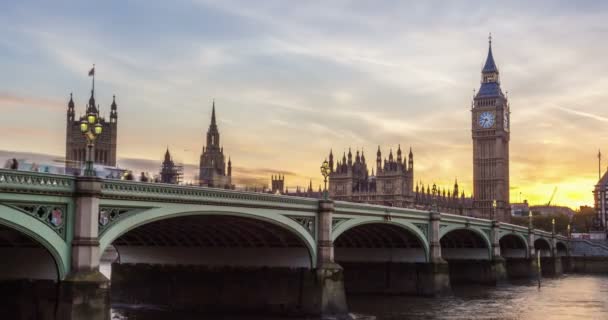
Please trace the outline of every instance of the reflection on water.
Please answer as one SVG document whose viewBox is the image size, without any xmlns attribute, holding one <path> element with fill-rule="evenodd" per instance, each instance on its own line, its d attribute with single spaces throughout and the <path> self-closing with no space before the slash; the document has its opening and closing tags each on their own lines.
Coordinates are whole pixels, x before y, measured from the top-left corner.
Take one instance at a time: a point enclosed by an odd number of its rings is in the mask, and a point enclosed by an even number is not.
<svg viewBox="0 0 608 320">
<path fill-rule="evenodd" d="M 441 319 L 489 319 L 504 320 L 508 319 L 527 320 L 608 319 L 608 276 L 569 275 L 558 279 L 545 279 L 540 290 L 533 284 L 506 285 L 495 288 L 483 287 L 455 287 L 453 296 L 438 298 L 427 298 L 388 296 L 349 296 L 349 304 L 351 311 L 359 313 L 376 315 L 378 320 Z M 191 315 L 171 313 L 159 310 L 137 310 L 121 307 L 113 308 L 113 319 L 143 320 L 178 319 L 191 320 L 198 319 L 221 320 L 250 320 L 273 319 L 268 317 L 232 317 Z"/>
</svg>

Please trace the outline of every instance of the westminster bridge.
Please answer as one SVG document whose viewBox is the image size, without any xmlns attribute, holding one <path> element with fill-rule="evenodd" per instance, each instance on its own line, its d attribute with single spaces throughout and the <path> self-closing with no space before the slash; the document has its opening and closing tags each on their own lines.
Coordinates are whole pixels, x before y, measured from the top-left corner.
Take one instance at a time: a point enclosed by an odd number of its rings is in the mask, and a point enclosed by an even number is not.
<svg viewBox="0 0 608 320">
<path fill-rule="evenodd" d="M 450 292 L 450 285 L 457 283 L 495 284 L 510 278 L 537 278 L 536 251 L 540 252 L 543 275 L 556 275 L 562 273 L 562 257 L 568 256 L 570 243 L 566 237 L 549 232 L 493 221 L 438 212 L 218 189 L 58 175 L 0 169 L 0 276 L 3 283 L 50 283 L 58 297 L 54 313 L 61 319 L 107 319 L 110 302 L 162 304 L 173 308 L 200 309 L 205 311 L 234 310 L 331 315 L 343 315 L 347 313 L 346 293 L 384 293 L 434 296 Z M 112 256 L 112 274 L 110 280 L 98 271 L 102 257 Z M 46 300 L 49 289 L 31 291 L 32 299 Z M 20 285 L 7 285 L 18 290 Z"/>
</svg>

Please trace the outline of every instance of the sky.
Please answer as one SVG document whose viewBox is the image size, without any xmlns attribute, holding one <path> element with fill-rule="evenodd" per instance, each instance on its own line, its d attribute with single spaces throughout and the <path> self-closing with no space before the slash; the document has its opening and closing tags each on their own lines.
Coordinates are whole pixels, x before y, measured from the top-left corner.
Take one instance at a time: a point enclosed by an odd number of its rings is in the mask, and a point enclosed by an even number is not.
<svg viewBox="0 0 608 320">
<path fill-rule="evenodd" d="M 349 150 L 364 150 L 371 160 L 379 145 L 386 156 L 391 148 L 414 149 L 415 180 L 451 188 L 456 178 L 468 196 L 472 190 L 471 102 L 474 89 L 479 89 L 481 68 L 487 55 L 488 34 L 492 32 L 494 56 L 501 74 L 501 88 L 508 93 L 511 110 L 510 173 L 512 203 L 526 198 L 533 204 L 546 204 L 554 188 L 558 188 L 553 203 L 573 207 L 593 203 L 592 189 L 598 178 L 598 149 L 604 149 L 608 160 L 607 134 L 608 57 L 608 3 L 597 1 L 243 1 L 220 0 L 162 1 L 152 0 L 92 1 L 0 1 L 0 156 L 61 158 L 65 151 L 66 104 L 73 91 L 77 114 L 83 112 L 92 84 L 86 72 L 96 64 L 96 98 L 106 116 L 115 93 L 119 111 L 118 165 L 136 170 L 157 171 L 167 145 L 177 161 L 186 165 L 186 181 L 193 178 L 210 120 L 212 99 L 216 101 L 218 124 L 225 153 L 232 158 L 234 180 L 239 186 L 269 184 L 270 174 L 285 173 L 287 187 L 306 186 L 311 179 L 315 188 L 323 181 L 318 168 L 331 148 L 336 155 Z M 605 172 L 608 162 L 602 159 L 601 172 Z"/>
</svg>

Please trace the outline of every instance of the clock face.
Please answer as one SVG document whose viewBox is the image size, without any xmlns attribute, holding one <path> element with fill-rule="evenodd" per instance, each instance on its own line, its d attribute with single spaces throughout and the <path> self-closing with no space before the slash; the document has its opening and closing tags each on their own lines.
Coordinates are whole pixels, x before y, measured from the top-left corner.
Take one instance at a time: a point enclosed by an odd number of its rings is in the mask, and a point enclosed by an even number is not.
<svg viewBox="0 0 608 320">
<path fill-rule="evenodd" d="M 493 126 L 495 121 L 495 117 L 493 113 L 488 111 L 484 112 L 479 115 L 478 123 L 480 127 L 485 128 L 489 128 Z"/>
</svg>

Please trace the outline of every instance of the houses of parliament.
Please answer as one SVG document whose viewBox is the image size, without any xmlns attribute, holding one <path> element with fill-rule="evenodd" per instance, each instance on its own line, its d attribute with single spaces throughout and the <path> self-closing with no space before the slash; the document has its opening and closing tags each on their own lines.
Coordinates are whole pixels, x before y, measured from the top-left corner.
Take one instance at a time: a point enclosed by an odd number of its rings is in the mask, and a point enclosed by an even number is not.
<svg viewBox="0 0 608 320">
<path fill-rule="evenodd" d="M 471 107 L 471 127 L 473 147 L 473 197 L 465 197 L 456 180 L 452 188 L 439 190 L 415 181 L 414 154 L 411 148 L 405 153 L 399 144 L 393 154 L 392 148 L 384 158 L 379 146 L 370 166 L 363 151 L 355 150 L 354 154 L 350 149 L 338 159 L 331 150 L 327 158 L 330 168 L 328 191 L 331 199 L 383 205 L 427 209 L 432 205 L 437 205 L 441 211 L 505 221 L 510 218 L 509 197 L 509 170 L 510 110 L 508 101 L 500 86 L 499 70 L 494 60 L 490 37 L 487 56 L 482 70 L 480 87 L 473 99 Z M 216 118 L 215 103 L 213 101 L 210 123 L 200 157 L 198 181 L 199 186 L 233 189 L 231 159 L 225 157 Z M 118 116 L 115 96 L 110 107 L 109 120 L 99 117 L 104 129 L 95 146 L 94 159 L 96 163 L 116 167 L 116 157 Z M 67 115 L 66 154 L 66 168 L 78 169 L 85 161 L 86 142 L 77 125 L 85 118 L 75 118 L 75 100 L 70 96 Z M 167 149 L 161 168 L 159 183 L 181 183 L 181 173 Z M 284 177 L 273 177 L 270 192 L 300 196 L 321 197 L 321 190 L 314 192 L 311 184 L 306 192 L 289 193 L 284 186 Z M 94 90 L 91 90 L 91 96 L 86 107 L 87 112 L 99 113 L 99 105 L 96 105 Z"/>
</svg>

